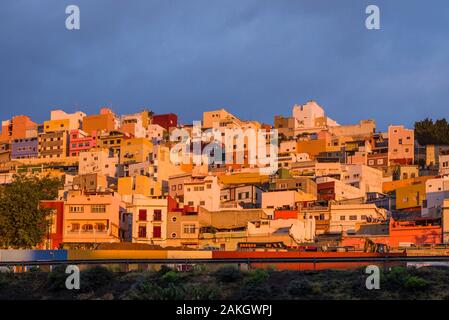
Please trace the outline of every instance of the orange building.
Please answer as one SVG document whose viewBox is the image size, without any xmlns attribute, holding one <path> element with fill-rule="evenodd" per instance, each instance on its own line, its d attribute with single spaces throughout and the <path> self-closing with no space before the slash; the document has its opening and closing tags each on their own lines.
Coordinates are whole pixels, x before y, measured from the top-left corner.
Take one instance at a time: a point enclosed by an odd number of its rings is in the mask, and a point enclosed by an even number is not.
<svg viewBox="0 0 449 320">
<path fill-rule="evenodd" d="M 14 116 L 11 120 L 3 121 L 2 126 L 0 137 L 0 141 L 5 142 L 9 142 L 15 139 L 21 139 L 26 138 L 33 137 L 37 136 L 37 124 L 31 120 L 28 116 L 22 115 Z"/>
<path fill-rule="evenodd" d="M 401 246 L 408 246 L 412 244 L 416 245 L 431 244 L 441 244 L 443 232 L 441 225 L 436 225 L 429 223 L 425 220 L 422 219 L 418 221 L 395 221 L 391 219 L 388 226 L 388 234 L 372 235 L 352 235 L 343 237 L 341 244 L 341 246 L 352 246 L 358 249 L 363 249 L 367 238 L 377 243 L 383 243 L 393 248 L 397 248 Z"/>
<path fill-rule="evenodd" d="M 90 115 L 83 118 L 83 131 L 92 136 L 94 132 L 100 132 L 105 131 L 109 132 L 114 130 L 116 127 L 116 118 L 114 114 L 110 109 L 106 108 L 102 108 L 99 115 Z"/>
<path fill-rule="evenodd" d="M 311 140 L 299 141 L 298 140 L 296 149 L 297 153 L 305 153 L 309 154 L 310 158 L 313 159 L 320 153 L 326 151 L 326 140 L 322 139 L 318 139 L 320 140 Z"/>
</svg>

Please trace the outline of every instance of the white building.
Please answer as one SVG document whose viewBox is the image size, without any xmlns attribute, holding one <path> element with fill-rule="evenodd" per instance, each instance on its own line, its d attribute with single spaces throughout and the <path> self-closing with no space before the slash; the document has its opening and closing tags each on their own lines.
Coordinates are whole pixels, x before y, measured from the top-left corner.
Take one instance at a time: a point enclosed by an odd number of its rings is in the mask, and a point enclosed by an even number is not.
<svg viewBox="0 0 449 320">
<path fill-rule="evenodd" d="M 132 213 L 132 242 L 139 243 L 143 243 L 161 245 L 165 245 L 167 229 L 167 199 L 154 198 L 141 195 L 124 196 L 124 199 L 127 203 L 127 208 L 128 212 Z"/>
<path fill-rule="evenodd" d="M 343 205 L 331 204 L 330 209 L 330 218 L 329 231 L 334 233 L 347 232 L 355 232 L 357 228 L 357 224 L 367 222 L 368 219 L 375 220 L 384 220 L 386 217 L 386 211 L 383 209 L 377 208 L 375 204 L 355 204 Z"/>
<path fill-rule="evenodd" d="M 109 150 L 103 149 L 98 149 L 90 151 L 81 152 L 79 156 L 79 175 L 94 173 L 101 173 L 106 176 L 111 177 L 117 177 L 118 169 L 118 164 L 119 160 L 117 155 L 111 155 Z"/>
<path fill-rule="evenodd" d="M 52 110 L 50 116 L 50 120 L 69 120 L 69 130 L 74 130 L 81 129 L 83 120 L 83 118 L 87 115 L 83 112 L 79 111 L 69 114 L 63 111 L 64 110 Z"/>
<path fill-rule="evenodd" d="M 444 154 L 439 155 L 439 174 L 442 175 L 449 175 L 449 154 Z"/>
<path fill-rule="evenodd" d="M 422 209 L 422 216 L 433 216 L 437 217 L 440 216 L 442 207 L 445 199 L 449 199 L 449 176 L 445 176 L 440 178 L 430 179 L 426 181 L 426 198 L 423 202 Z"/>
<path fill-rule="evenodd" d="M 195 208 L 199 207 L 203 207 L 209 211 L 218 211 L 220 208 L 220 186 L 218 182 L 218 178 L 213 176 L 208 176 L 204 178 L 195 178 L 189 181 L 184 182 L 184 204 Z"/>
</svg>

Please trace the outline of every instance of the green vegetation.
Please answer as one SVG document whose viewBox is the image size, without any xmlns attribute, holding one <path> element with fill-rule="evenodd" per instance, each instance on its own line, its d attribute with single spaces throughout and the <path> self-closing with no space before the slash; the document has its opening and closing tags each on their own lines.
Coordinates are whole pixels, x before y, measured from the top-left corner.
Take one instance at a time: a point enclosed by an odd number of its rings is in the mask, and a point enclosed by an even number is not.
<svg viewBox="0 0 449 320">
<path fill-rule="evenodd" d="M 43 240 L 48 227 L 47 218 L 50 212 L 48 209 L 42 209 L 38 207 L 41 200 L 54 200 L 57 196 L 58 188 L 62 185 L 59 179 L 48 177 L 39 178 L 35 176 L 16 175 L 12 183 L 1 188 L 0 191 L 0 248 L 12 248 L 19 249 L 31 248 L 39 243 Z"/>
<path fill-rule="evenodd" d="M 432 119 L 427 118 L 422 121 L 415 122 L 415 137 L 421 145 L 449 145 L 449 124 L 445 118 L 437 120 L 434 123 Z"/>
<path fill-rule="evenodd" d="M 352 270 L 298 271 L 255 270 L 241 271 L 236 268 L 228 266 L 213 270 L 208 270 L 203 266 L 197 266 L 186 272 L 179 272 L 166 266 L 158 271 L 113 272 L 104 267 L 95 267 L 81 271 L 80 290 L 66 290 L 65 285 L 65 267 L 61 266 L 48 273 L 38 271 L 23 273 L 0 273 L 0 299 L 84 299 L 167 300 L 208 300 L 212 299 L 227 300 L 262 300 L 266 299 L 287 300 L 299 299 L 303 300 L 366 299 L 449 299 L 449 268 L 432 268 L 408 269 L 401 267 L 394 267 L 387 271 L 381 272 L 380 290 L 367 290 L 365 286 L 367 275 L 364 268 Z"/>
</svg>

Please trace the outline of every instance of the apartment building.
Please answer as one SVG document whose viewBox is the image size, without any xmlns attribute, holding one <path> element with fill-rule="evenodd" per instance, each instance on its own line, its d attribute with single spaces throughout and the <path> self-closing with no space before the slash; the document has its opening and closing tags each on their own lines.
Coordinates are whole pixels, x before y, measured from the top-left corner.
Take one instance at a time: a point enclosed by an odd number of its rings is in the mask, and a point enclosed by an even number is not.
<svg viewBox="0 0 449 320">
<path fill-rule="evenodd" d="M 43 126 L 44 130 L 44 133 L 48 133 L 62 131 L 69 131 L 70 129 L 70 123 L 69 119 L 62 119 L 58 120 L 51 120 L 45 121 Z"/>
<path fill-rule="evenodd" d="M 122 142 L 126 140 L 131 138 L 131 135 L 119 131 L 113 130 L 114 131 L 107 132 L 103 132 L 97 135 L 96 144 L 97 147 L 110 150 L 116 155 L 120 158 Z"/>
<path fill-rule="evenodd" d="M 443 204 L 445 199 L 449 199 L 449 176 L 442 176 L 444 177 L 439 177 L 425 181 L 425 199 L 422 204 L 422 216 L 441 217 L 442 210 Z"/>
<path fill-rule="evenodd" d="M 120 162 L 122 164 L 131 163 L 150 162 L 153 158 L 153 145 L 150 141 L 145 138 L 130 138 L 132 139 L 123 140 L 121 143 Z"/>
<path fill-rule="evenodd" d="M 128 212 L 132 214 L 133 221 L 132 242 L 141 243 L 164 245 L 166 244 L 167 234 L 167 198 L 162 199 L 158 198 L 143 196 L 145 195 L 136 194 L 131 196 L 130 202 L 127 205 Z"/>
<path fill-rule="evenodd" d="M 11 158 L 14 159 L 24 159 L 37 158 L 38 156 L 38 138 L 36 137 L 32 137 L 30 138 L 26 138 L 14 139 L 11 144 Z"/>
<path fill-rule="evenodd" d="M 220 191 L 220 195 L 221 207 L 226 208 L 234 208 L 238 207 L 247 208 L 261 208 L 263 190 L 255 185 L 241 185 L 239 186 L 224 186 Z"/>
<path fill-rule="evenodd" d="M 69 192 L 66 200 L 64 204 L 64 227 L 63 242 L 66 244 L 72 244 L 82 245 L 98 243 L 106 243 L 128 241 L 130 240 L 130 223 L 125 204 L 118 193 L 112 192 L 82 193 L 84 192 L 75 190 Z"/>
<path fill-rule="evenodd" d="M 208 129 L 206 128 L 221 127 L 227 127 L 230 125 L 234 127 L 240 127 L 242 121 L 225 109 L 220 109 L 216 110 L 203 112 L 203 128 Z"/>
<path fill-rule="evenodd" d="M 449 175 L 449 152 L 445 152 L 445 153 L 439 155 L 439 174 L 442 175 Z"/>
<path fill-rule="evenodd" d="M 111 154 L 109 150 L 103 149 L 93 149 L 95 150 L 81 152 L 78 157 L 79 165 L 78 173 L 81 175 L 85 174 L 100 173 L 106 176 L 113 177 L 117 177 L 119 168 L 118 167 L 118 156 Z"/>
<path fill-rule="evenodd" d="M 152 124 L 161 126 L 163 128 L 167 131 L 171 130 L 169 129 L 178 126 L 178 118 L 176 114 L 172 113 L 171 113 L 166 114 L 154 115 L 152 117 Z"/>
<path fill-rule="evenodd" d="M 382 221 L 386 219 L 386 210 L 377 208 L 374 204 L 330 204 L 330 215 L 329 230 L 331 233 L 354 232 L 358 229 L 358 224 L 365 223 L 368 221 Z"/>
<path fill-rule="evenodd" d="M 92 135 L 96 132 L 98 134 L 104 131 L 109 132 L 116 130 L 118 128 L 119 122 L 112 110 L 108 108 L 103 108 L 100 110 L 100 114 L 94 115 L 89 115 L 84 117 L 82 121 L 83 121 L 82 130 L 88 134 L 88 135 Z"/>
<path fill-rule="evenodd" d="M 68 149 L 69 137 L 67 131 L 55 131 L 57 132 L 40 133 L 38 139 L 38 154 L 39 158 L 44 159 L 62 159 L 68 156 Z"/>
<path fill-rule="evenodd" d="M 262 208 L 277 209 L 290 209 L 299 208 L 302 204 L 306 204 L 317 200 L 316 196 L 308 193 L 303 192 L 299 190 L 287 190 L 283 191 L 262 192 L 262 202 L 261 204 Z"/>
<path fill-rule="evenodd" d="M 72 130 L 78 130 L 82 128 L 82 126 L 83 118 L 87 116 L 84 112 L 78 111 L 77 111 L 73 113 L 66 113 L 65 111 L 58 109 L 51 111 L 50 118 L 51 121 L 60 121 L 67 120 L 68 122 L 67 130 L 71 131 Z"/>
<path fill-rule="evenodd" d="M 207 210 L 216 211 L 220 209 L 220 186 L 218 182 L 218 178 L 213 176 L 208 176 L 201 178 L 193 178 L 189 181 L 184 182 L 184 205 L 195 208 L 199 207 L 203 207 L 207 209 Z"/>
<path fill-rule="evenodd" d="M 124 196 L 134 195 L 157 196 L 163 196 L 162 184 L 151 177 L 139 175 L 133 175 L 135 176 L 123 177 L 118 178 L 118 193 Z"/>
<path fill-rule="evenodd" d="M 414 164 L 414 130 L 407 129 L 403 126 L 392 126 L 394 125 L 388 127 L 388 154 L 389 164 L 401 164 L 399 165 Z"/>
<path fill-rule="evenodd" d="M 171 175 L 168 180 L 168 192 L 170 197 L 174 199 L 178 202 L 180 203 L 184 203 L 184 182 L 188 182 L 192 180 L 192 174 L 190 173 L 183 173 L 181 174 L 175 175 Z"/>
<path fill-rule="evenodd" d="M 323 200 L 328 201 L 333 200 L 338 201 L 356 199 L 362 199 L 365 197 L 365 193 L 360 189 L 356 187 L 352 186 L 341 181 L 330 177 L 321 177 L 316 179 L 317 187 L 317 196 L 318 200 Z"/>
<path fill-rule="evenodd" d="M 75 129 L 70 131 L 69 136 L 69 155 L 73 157 L 78 157 L 81 152 L 92 150 L 91 149 L 96 146 L 96 137 L 94 132 L 94 136 L 90 136 L 85 132 L 79 129 Z"/>
<path fill-rule="evenodd" d="M 15 139 L 28 138 L 34 136 L 36 136 L 37 132 L 37 124 L 31 120 L 28 116 L 23 115 L 13 116 L 11 120 L 2 121 L 2 126 L 0 136 L 0 142 L 10 142 Z"/>
</svg>

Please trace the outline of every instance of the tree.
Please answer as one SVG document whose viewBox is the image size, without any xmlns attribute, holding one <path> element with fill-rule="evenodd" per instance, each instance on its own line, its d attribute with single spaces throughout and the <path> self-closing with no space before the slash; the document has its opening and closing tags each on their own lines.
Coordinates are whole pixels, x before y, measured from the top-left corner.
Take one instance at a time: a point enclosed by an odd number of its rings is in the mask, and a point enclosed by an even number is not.
<svg viewBox="0 0 449 320">
<path fill-rule="evenodd" d="M 15 175 L 11 184 L 7 185 L 0 189 L 0 247 L 7 248 L 31 248 L 42 242 L 46 233 L 48 225 L 47 218 L 51 210 L 38 207 L 41 200 L 52 200 L 56 199 L 58 190 L 62 184 L 62 180 L 48 176 L 41 178 L 35 176 Z"/>
<path fill-rule="evenodd" d="M 432 119 L 427 118 L 421 121 L 415 122 L 415 136 L 419 143 L 419 144 L 424 145 L 434 144 L 435 145 L 449 145 L 449 124 L 445 118 L 437 120 L 434 123 Z"/>
</svg>

